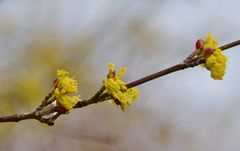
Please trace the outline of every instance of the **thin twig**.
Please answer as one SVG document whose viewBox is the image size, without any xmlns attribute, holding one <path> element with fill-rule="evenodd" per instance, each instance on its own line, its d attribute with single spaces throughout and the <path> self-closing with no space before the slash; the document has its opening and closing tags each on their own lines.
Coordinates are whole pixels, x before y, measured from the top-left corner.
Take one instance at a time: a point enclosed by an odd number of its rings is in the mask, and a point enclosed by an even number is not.
<svg viewBox="0 0 240 151">
<path fill-rule="evenodd" d="M 98 99 L 102 94 L 105 90 L 107 88 L 103 85 L 100 89 L 94 96 L 87 100 L 82 100 L 77 103 L 74 107 L 75 108 L 80 108 L 86 106 L 90 104 L 99 102 Z"/>
<path fill-rule="evenodd" d="M 58 108 L 57 107 L 53 107 L 48 110 L 44 111 L 36 111 L 36 110 L 32 112 L 29 113 L 17 114 L 12 115 L 8 116 L 0 116 L 0 122 L 18 122 L 24 120 L 31 119 L 35 119 L 41 122 L 41 123 L 45 123 L 49 125 L 53 124 L 51 123 L 49 119 L 51 118 L 43 118 L 43 116 L 48 115 L 57 111 L 58 111 Z"/>
<path fill-rule="evenodd" d="M 53 92 L 54 90 L 55 89 L 51 90 L 49 94 L 47 94 L 42 102 L 36 109 L 38 111 L 42 110 L 44 106 L 45 107 L 47 105 L 52 103 L 52 101 L 47 101 L 53 96 Z M 54 97 L 54 99 L 53 102 L 55 99 Z"/>
<path fill-rule="evenodd" d="M 185 69 L 186 68 L 197 66 L 205 62 L 205 59 L 201 57 L 199 58 L 193 58 L 192 63 L 190 60 L 189 62 L 191 63 L 185 62 L 187 63 L 181 63 L 168 68 L 158 72 L 152 74 L 127 84 L 128 89 L 129 88 L 134 87 L 147 82 L 155 79 L 170 73 Z M 230 48 L 240 45 L 240 40 L 238 40 L 233 42 L 232 42 L 228 44 L 224 45 L 218 48 L 221 49 L 223 51 Z"/>
<path fill-rule="evenodd" d="M 222 46 L 218 48 L 221 49 L 223 51 L 230 48 L 240 45 L 240 40 L 236 40 L 236 41 L 230 43 Z"/>
</svg>

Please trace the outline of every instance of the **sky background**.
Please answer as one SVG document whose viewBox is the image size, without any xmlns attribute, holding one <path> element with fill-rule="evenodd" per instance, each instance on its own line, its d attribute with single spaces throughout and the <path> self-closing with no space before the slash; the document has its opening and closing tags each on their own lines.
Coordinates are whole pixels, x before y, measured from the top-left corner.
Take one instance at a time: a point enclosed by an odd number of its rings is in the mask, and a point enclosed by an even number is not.
<svg viewBox="0 0 240 151">
<path fill-rule="evenodd" d="M 197 39 L 206 37 L 207 33 L 212 33 L 221 45 L 240 39 L 240 20 L 239 1 L 235 0 L 202 0 L 196 1 L 184 0 L 180 1 L 174 0 L 170 1 L 164 0 L 135 0 L 131 1 L 93 0 L 0 0 L 0 67 L 2 88 L 0 88 L 0 115 L 26 112 L 31 111 L 51 89 L 51 82 L 54 78 L 56 69 L 65 69 L 74 75 L 79 82 L 79 92 L 82 98 L 89 98 L 97 91 L 107 73 L 107 62 L 114 62 L 117 67 L 129 67 L 124 80 L 129 82 L 179 63 L 193 51 Z M 212 79 L 209 72 L 201 67 L 197 67 L 174 73 L 136 87 L 141 91 L 139 99 L 127 108 L 127 112 L 123 112 L 107 103 L 101 103 L 77 110 L 71 111 L 69 115 L 63 116 L 57 120 L 54 127 L 49 127 L 34 121 L 25 121 L 18 123 L 5 123 L 0 125 L 0 150 L 19 151 L 36 150 L 85 150 L 141 150 L 188 151 L 214 150 L 223 151 L 227 150 L 236 151 L 240 148 L 240 134 L 239 101 L 240 95 L 238 88 L 240 81 L 240 47 L 235 47 L 223 52 L 229 57 L 227 71 L 223 81 L 217 81 Z"/>
</svg>

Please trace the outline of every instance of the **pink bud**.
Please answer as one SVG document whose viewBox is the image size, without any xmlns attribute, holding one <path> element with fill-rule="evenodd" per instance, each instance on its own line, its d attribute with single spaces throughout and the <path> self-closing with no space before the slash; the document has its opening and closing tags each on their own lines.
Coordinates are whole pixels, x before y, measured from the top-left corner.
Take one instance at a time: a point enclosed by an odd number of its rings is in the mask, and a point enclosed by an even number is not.
<svg viewBox="0 0 240 151">
<path fill-rule="evenodd" d="M 198 50 L 202 48 L 204 44 L 205 41 L 201 39 L 199 39 L 198 41 L 197 39 L 196 45 L 196 49 L 198 49 Z"/>
<path fill-rule="evenodd" d="M 213 54 L 214 50 L 215 49 L 209 48 L 205 50 L 204 53 L 204 57 L 207 58 L 212 54 Z"/>
</svg>

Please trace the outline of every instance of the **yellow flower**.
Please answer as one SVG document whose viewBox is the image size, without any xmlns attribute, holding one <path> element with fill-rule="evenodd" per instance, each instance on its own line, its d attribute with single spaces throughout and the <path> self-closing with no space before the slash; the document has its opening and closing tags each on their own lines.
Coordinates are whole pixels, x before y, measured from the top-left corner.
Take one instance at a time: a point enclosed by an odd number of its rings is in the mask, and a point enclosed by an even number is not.
<svg viewBox="0 0 240 151">
<path fill-rule="evenodd" d="M 54 95 L 59 103 L 61 104 L 61 106 L 68 110 L 72 109 L 80 99 L 79 96 L 69 96 L 69 94 L 78 92 L 77 91 L 77 80 L 74 79 L 69 77 L 68 76 L 69 73 L 67 71 L 63 70 L 58 70 L 57 73 L 57 78 L 56 87 L 54 91 Z"/>
<path fill-rule="evenodd" d="M 107 77 L 104 81 L 104 85 L 106 88 L 108 93 L 111 97 L 111 98 L 110 102 L 114 105 L 116 106 L 120 105 L 123 112 L 124 110 L 125 112 L 127 104 L 128 105 L 131 105 L 133 101 L 137 99 L 139 95 L 139 91 L 135 88 L 128 88 L 126 87 L 126 83 L 121 80 L 121 79 L 124 75 L 127 69 L 128 68 L 120 68 L 119 71 L 118 75 L 115 75 L 114 64 L 112 63 L 108 63 L 109 73 Z"/>
<path fill-rule="evenodd" d="M 114 72 L 114 67 L 116 66 L 112 63 L 110 63 L 108 64 L 109 72 L 110 73 Z"/>
<path fill-rule="evenodd" d="M 216 49 L 218 48 L 218 43 L 216 39 L 214 39 L 212 34 L 208 34 L 205 41 L 203 46 L 203 50 L 205 50 L 209 48 Z"/>
<path fill-rule="evenodd" d="M 77 91 L 77 81 L 74 79 L 70 78 L 67 76 L 65 77 L 59 78 L 58 85 L 57 84 L 57 89 L 59 89 L 61 94 L 70 93 L 76 93 Z"/>
<path fill-rule="evenodd" d="M 226 68 L 227 58 L 226 56 L 222 54 L 222 51 L 218 48 L 218 44 L 217 40 L 215 40 L 211 34 L 208 34 L 205 41 L 203 45 L 203 47 L 201 55 L 202 55 L 206 58 L 206 62 L 203 64 L 203 68 L 204 67 L 210 71 L 211 71 L 211 77 L 216 80 L 222 80 L 225 73 Z"/>
<path fill-rule="evenodd" d="M 225 73 L 226 67 L 227 57 L 222 54 L 220 49 L 215 49 L 215 50 L 212 55 L 211 55 L 206 59 L 205 66 L 207 69 L 211 71 L 211 77 L 216 80 L 222 80 Z"/>
<path fill-rule="evenodd" d="M 59 91 L 59 89 L 55 89 L 54 94 L 57 99 L 57 100 L 61 105 L 63 107 L 68 110 L 71 110 L 76 104 L 79 100 L 79 96 L 70 96 L 67 94 L 61 94 Z"/>
<path fill-rule="evenodd" d="M 68 76 L 69 74 L 67 71 L 63 70 L 57 70 L 57 76 L 58 78 Z"/>
</svg>

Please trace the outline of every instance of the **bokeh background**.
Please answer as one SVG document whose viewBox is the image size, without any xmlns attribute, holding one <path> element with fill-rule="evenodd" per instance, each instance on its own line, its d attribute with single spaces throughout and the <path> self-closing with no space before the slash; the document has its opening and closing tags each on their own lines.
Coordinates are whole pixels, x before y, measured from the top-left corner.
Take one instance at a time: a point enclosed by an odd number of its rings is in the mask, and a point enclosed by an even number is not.
<svg viewBox="0 0 240 151">
<path fill-rule="evenodd" d="M 67 69 L 79 82 L 79 91 L 82 98 L 89 98 L 98 90 L 107 72 L 107 63 L 110 61 L 115 63 L 117 67 L 129 67 L 124 81 L 129 82 L 180 62 L 194 49 L 195 42 L 198 38 L 205 37 L 207 33 L 212 33 L 218 40 L 220 45 L 236 40 L 240 38 L 240 19 L 239 0 L 201 0 L 197 1 L 185 0 L 180 1 L 176 0 L 169 1 L 165 0 L 123 0 L 119 1 L 106 0 L 0 0 L 0 84 L 0 115 L 4 115 L 27 112 L 33 110 L 50 90 L 57 69 Z M 240 47 L 236 47 L 224 52 L 229 58 L 227 73 L 223 81 L 214 81 L 207 70 L 198 67 L 177 72 L 139 86 L 141 96 L 125 113 L 106 102 L 71 111 L 69 115 L 64 115 L 56 121 L 55 126 L 51 127 L 33 120 L 29 120 L 17 123 L 0 123 L 0 150 L 9 151 L 50 151 L 54 150 L 63 151 L 69 150 L 74 151 L 111 150 L 115 151 L 122 150 L 128 151 L 132 150 L 191 151 L 213 150 L 224 151 L 238 151 L 240 147 L 240 99 L 239 87 L 240 83 Z"/>
</svg>

